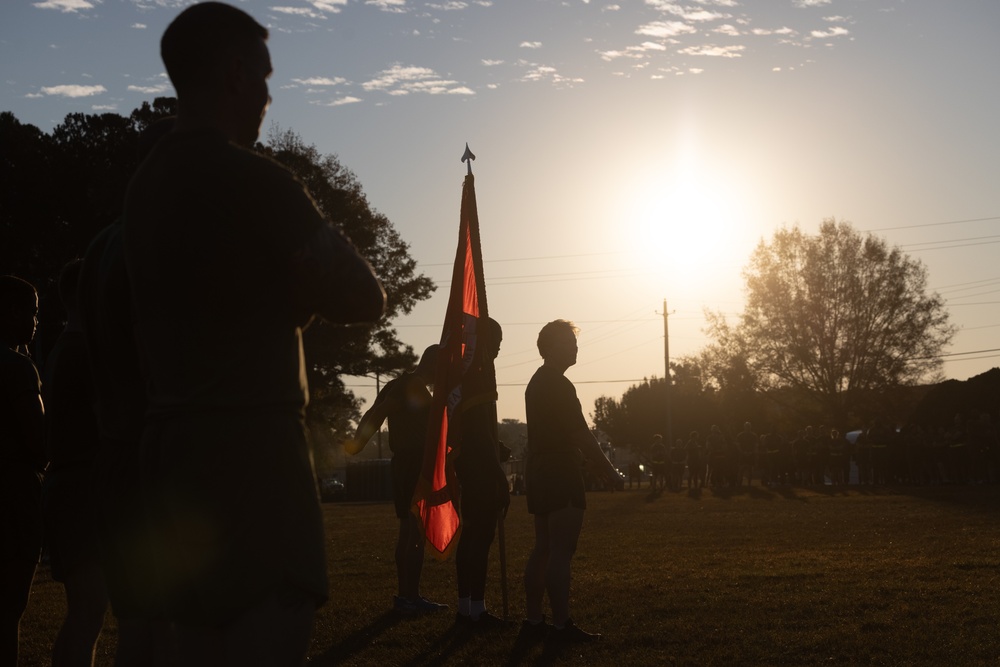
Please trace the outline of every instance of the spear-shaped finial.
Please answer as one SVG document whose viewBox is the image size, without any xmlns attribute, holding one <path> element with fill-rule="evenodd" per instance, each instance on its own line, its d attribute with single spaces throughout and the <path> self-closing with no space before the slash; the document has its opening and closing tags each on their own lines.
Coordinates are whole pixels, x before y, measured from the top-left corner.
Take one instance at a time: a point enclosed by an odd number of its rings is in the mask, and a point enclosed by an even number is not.
<svg viewBox="0 0 1000 667">
<path fill-rule="evenodd" d="M 468 171 L 467 172 L 470 176 L 472 173 L 472 163 L 476 158 L 476 157 L 469 148 L 468 144 L 466 142 L 465 151 L 461 159 L 462 162 L 466 162 Z"/>
</svg>

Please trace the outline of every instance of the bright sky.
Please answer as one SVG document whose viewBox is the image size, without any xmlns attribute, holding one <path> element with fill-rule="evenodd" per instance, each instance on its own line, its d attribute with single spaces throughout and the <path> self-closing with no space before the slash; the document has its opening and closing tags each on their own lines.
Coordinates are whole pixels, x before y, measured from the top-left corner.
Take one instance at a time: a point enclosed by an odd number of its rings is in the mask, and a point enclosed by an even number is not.
<svg viewBox="0 0 1000 667">
<path fill-rule="evenodd" d="M 946 297 L 953 322 L 961 327 L 943 367 L 949 378 L 964 379 L 998 365 L 1000 358 L 1000 264 L 995 260 L 1000 234 L 1000 77 L 1000 4 L 995 0 L 657 0 L 608 2 L 597 0 L 250 0 L 234 2 L 271 29 L 273 103 L 266 122 L 291 129 L 356 172 L 373 206 L 392 220 L 425 273 L 441 285 L 436 295 L 396 324 L 403 340 L 419 351 L 440 337 L 457 234 L 465 142 L 474 152 L 490 314 L 506 327 L 498 364 L 499 416 L 524 419 L 523 388 L 540 361 L 534 343 L 538 329 L 553 318 L 573 319 L 581 328 L 579 363 L 569 370 L 588 417 L 599 395 L 619 396 L 637 380 L 664 373 L 662 300 L 668 300 L 671 357 L 694 353 L 705 344 L 703 308 L 737 315 L 742 309 L 742 271 L 756 243 L 784 225 L 798 224 L 811 233 L 829 216 L 882 235 L 928 265 L 931 287 Z M 173 92 L 158 56 L 158 37 L 186 2 L 178 0 L 5 0 L 0 8 L 0 108 L 48 132 L 70 112 L 128 114 L 143 101 Z M 348 383 L 364 399 L 374 396 L 374 381 L 362 378 Z"/>
</svg>

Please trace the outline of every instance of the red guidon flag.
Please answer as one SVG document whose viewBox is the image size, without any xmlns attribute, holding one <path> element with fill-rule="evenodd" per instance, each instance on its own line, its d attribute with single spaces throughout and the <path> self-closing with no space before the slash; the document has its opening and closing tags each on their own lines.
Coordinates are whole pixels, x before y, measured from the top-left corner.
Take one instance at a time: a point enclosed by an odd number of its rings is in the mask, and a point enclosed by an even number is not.
<svg viewBox="0 0 1000 667">
<path fill-rule="evenodd" d="M 445 558 L 457 542 L 460 526 L 457 504 L 457 484 L 452 463 L 460 445 L 456 408 L 463 399 L 463 381 L 474 360 L 477 343 L 477 322 L 488 315 L 474 180 L 470 167 L 463 186 L 458 244 L 449 298 L 438 355 L 432 404 L 422 472 L 414 496 L 413 512 L 421 518 L 427 540 L 440 558 Z M 467 147 L 465 160 L 471 155 Z"/>
</svg>

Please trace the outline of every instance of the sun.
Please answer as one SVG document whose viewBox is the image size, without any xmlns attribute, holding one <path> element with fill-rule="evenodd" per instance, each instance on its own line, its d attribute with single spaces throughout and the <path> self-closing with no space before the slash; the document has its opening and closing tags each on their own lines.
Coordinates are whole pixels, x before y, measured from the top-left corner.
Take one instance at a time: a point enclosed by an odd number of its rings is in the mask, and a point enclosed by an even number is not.
<svg viewBox="0 0 1000 667">
<path fill-rule="evenodd" d="M 634 182 L 630 199 L 626 207 L 623 228 L 627 254 L 636 267 L 653 280 L 662 283 L 662 289 L 671 291 L 711 282 L 720 265 L 729 266 L 729 262 L 740 261 L 733 251 L 734 242 L 740 235 L 740 215 L 735 202 L 735 190 L 689 162 L 672 169 L 653 171 Z"/>
</svg>

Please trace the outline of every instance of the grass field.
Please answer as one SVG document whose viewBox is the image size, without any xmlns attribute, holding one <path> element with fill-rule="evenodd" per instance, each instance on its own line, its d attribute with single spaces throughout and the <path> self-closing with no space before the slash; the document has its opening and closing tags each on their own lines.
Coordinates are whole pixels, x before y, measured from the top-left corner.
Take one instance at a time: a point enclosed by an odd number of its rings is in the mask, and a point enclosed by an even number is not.
<svg viewBox="0 0 1000 667">
<path fill-rule="evenodd" d="M 588 494 L 589 507 L 574 567 L 571 612 L 580 627 L 605 634 L 601 643 L 560 649 L 519 639 L 517 629 L 524 607 L 520 577 L 532 540 L 523 497 L 514 499 L 506 524 L 511 619 L 518 621 L 509 631 L 479 635 L 455 630 L 453 613 L 401 620 L 388 612 L 396 581 L 392 554 L 397 526 L 391 504 L 325 504 L 332 600 L 318 614 L 310 656 L 312 665 L 639 665 L 1000 665 L 1000 486 L 912 488 L 788 489 L 744 488 L 732 491 L 670 492 L 651 498 L 647 490 Z M 45 665 L 64 609 L 62 590 L 40 566 L 22 628 L 22 665 Z M 422 588 L 427 597 L 455 605 L 453 563 L 427 560 Z M 98 665 L 111 665 L 115 634 L 111 615 L 98 647 Z M 502 607 L 496 546 L 487 603 L 498 615 Z"/>
</svg>

